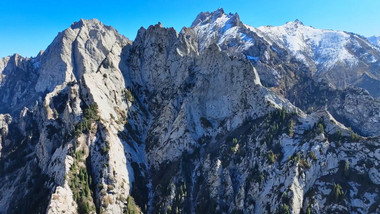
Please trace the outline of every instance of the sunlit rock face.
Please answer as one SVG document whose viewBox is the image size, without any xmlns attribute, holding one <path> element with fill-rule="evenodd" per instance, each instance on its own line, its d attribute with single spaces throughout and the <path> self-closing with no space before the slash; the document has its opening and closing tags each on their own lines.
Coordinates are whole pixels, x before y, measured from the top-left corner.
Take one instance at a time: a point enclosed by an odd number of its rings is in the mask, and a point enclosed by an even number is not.
<svg viewBox="0 0 380 214">
<path fill-rule="evenodd" d="M 336 213 L 380 213 L 378 200 L 380 187 L 380 144 L 379 133 L 380 110 L 376 86 L 378 79 L 378 48 L 360 36 L 343 32 L 320 30 L 303 25 L 300 21 L 290 22 L 283 26 L 254 28 L 242 23 L 238 14 L 227 14 L 220 10 L 199 14 L 191 26 L 178 32 L 159 23 L 138 31 L 136 39 L 131 41 L 97 20 L 81 20 L 59 34 L 47 49 L 34 58 L 24 58 L 16 54 L 0 60 L 0 180 L 0 213 L 128 213 L 133 211 L 147 213 Z M 361 87 L 367 82 L 373 83 L 372 88 Z"/>
</svg>

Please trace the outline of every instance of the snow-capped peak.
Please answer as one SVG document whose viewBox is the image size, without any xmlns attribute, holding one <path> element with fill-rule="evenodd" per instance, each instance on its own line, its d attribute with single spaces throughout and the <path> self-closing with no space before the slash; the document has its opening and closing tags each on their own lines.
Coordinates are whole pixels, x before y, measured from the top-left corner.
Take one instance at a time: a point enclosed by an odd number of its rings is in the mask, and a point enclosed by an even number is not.
<svg viewBox="0 0 380 214">
<path fill-rule="evenodd" d="M 268 51 L 272 50 L 278 53 L 283 53 L 279 50 L 284 50 L 299 61 L 304 63 L 310 70 L 311 74 L 332 79 L 333 85 L 339 88 L 345 88 L 347 84 L 355 81 L 362 76 L 364 70 L 359 66 L 372 66 L 374 69 L 369 68 L 370 76 L 376 75 L 379 59 L 379 48 L 373 45 L 365 38 L 355 34 L 341 31 L 318 29 L 305 25 L 299 20 L 292 21 L 280 26 L 265 26 L 257 28 L 242 24 L 237 14 L 225 14 L 222 8 L 212 12 L 208 12 L 200 13 L 193 23 L 191 29 L 197 37 L 198 45 L 198 51 L 201 52 L 212 44 L 217 44 L 222 50 L 226 50 L 229 53 L 243 53 L 252 63 L 263 62 L 272 57 Z M 347 76 L 342 81 L 335 76 Z M 357 69 L 355 75 L 350 71 L 354 69 Z M 362 50 L 371 50 L 363 54 Z M 264 46 L 269 48 L 264 50 Z"/>
<path fill-rule="evenodd" d="M 231 41 L 234 40 L 244 40 L 246 45 L 250 46 L 255 42 L 252 36 L 247 35 L 247 32 L 242 32 L 242 27 L 245 28 L 239 17 L 237 13 L 234 14 L 230 13 L 226 14 L 222 8 L 220 8 L 213 12 L 204 12 L 200 13 L 192 24 L 191 28 L 194 30 L 199 40 L 199 51 L 203 50 L 211 44 L 215 43 L 219 45 L 235 46 L 237 41 Z"/>
<path fill-rule="evenodd" d="M 349 43 L 351 36 L 350 34 L 342 31 L 338 31 L 317 29 L 309 26 L 303 25 L 303 23 L 298 20 L 286 23 L 285 25 L 272 27 L 273 26 L 265 26 L 257 28 L 260 35 L 267 38 L 276 43 L 290 50 L 293 55 L 300 60 L 306 63 L 311 59 L 315 60 L 316 64 L 328 68 L 332 67 L 338 62 L 344 62 L 350 65 L 357 63 L 356 58 L 346 49 L 346 45 Z"/>
<path fill-rule="evenodd" d="M 301 25 L 303 26 L 304 25 L 303 22 L 299 21 L 301 20 L 296 19 L 295 21 L 287 22 L 286 25 L 298 26 Z"/>
<path fill-rule="evenodd" d="M 215 11 L 211 12 L 201 12 L 192 23 L 191 27 L 194 27 L 209 24 L 213 24 L 221 26 L 222 25 L 227 24 L 227 22 L 231 25 L 236 26 L 240 24 L 241 24 L 241 22 L 238 14 L 236 13 L 234 14 L 230 13 L 226 14 L 222 8 L 220 8 Z"/>
</svg>

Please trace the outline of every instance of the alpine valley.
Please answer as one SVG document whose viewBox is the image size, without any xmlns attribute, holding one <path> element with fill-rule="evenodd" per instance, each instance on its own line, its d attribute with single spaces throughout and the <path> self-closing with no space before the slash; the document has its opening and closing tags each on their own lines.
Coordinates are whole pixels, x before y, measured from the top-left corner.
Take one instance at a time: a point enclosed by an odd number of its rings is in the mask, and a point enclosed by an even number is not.
<svg viewBox="0 0 380 214">
<path fill-rule="evenodd" d="M 380 213 L 380 49 L 377 37 L 367 38 L 356 34 L 340 31 L 315 29 L 297 20 L 281 26 L 252 27 L 241 22 L 238 14 L 225 13 L 222 8 L 212 12 L 201 12 L 190 27 L 185 27 L 178 33 L 175 29 L 163 27 L 161 23 L 140 29 L 134 41 L 129 40 L 110 27 L 95 19 L 78 21 L 59 34 L 45 51 L 32 58 L 25 58 L 17 54 L 0 59 L 0 213 L 245 213 Z"/>
</svg>

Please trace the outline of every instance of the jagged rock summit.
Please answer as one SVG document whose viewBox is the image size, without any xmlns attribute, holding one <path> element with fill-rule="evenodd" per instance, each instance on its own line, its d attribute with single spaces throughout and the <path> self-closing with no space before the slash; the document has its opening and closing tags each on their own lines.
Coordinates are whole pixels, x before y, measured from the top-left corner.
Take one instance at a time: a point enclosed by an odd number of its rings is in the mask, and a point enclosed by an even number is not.
<svg viewBox="0 0 380 214">
<path fill-rule="evenodd" d="M 380 110 L 376 86 L 378 71 L 378 49 L 360 36 L 338 31 L 313 29 L 297 20 L 278 27 L 251 27 L 242 23 L 237 14 L 225 14 L 222 8 L 212 12 L 200 13 L 190 27 L 177 32 L 172 28 L 164 28 L 160 23 L 139 30 L 134 41 L 129 40 L 110 27 L 95 19 L 78 21 L 59 34 L 47 49 L 34 58 L 23 58 L 17 54 L 0 60 L 0 180 L 0 213 L 255 213 L 380 213 L 379 195 L 380 187 Z M 373 81 L 374 88 L 368 91 L 356 87 L 369 81 Z M 343 80 L 334 78 L 344 72 L 351 78 Z M 344 71 L 336 71 L 339 66 L 346 67 Z"/>
</svg>

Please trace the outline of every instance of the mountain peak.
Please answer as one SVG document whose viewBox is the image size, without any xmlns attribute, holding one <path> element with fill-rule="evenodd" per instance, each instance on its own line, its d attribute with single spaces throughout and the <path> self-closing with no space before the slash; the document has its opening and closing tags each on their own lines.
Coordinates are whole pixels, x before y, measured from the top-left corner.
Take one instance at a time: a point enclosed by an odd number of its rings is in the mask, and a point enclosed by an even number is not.
<svg viewBox="0 0 380 214">
<path fill-rule="evenodd" d="M 226 14 L 222 8 L 218 8 L 218 9 L 212 12 L 201 12 L 192 23 L 191 27 L 195 27 L 199 25 L 211 24 L 220 21 L 218 22 L 227 23 L 228 21 L 232 21 L 231 25 L 232 24 L 236 26 L 240 24 L 241 24 L 240 18 L 238 14 L 236 13 L 234 14 L 230 13 Z"/>
<path fill-rule="evenodd" d="M 297 24 L 303 25 L 303 23 L 298 19 L 297 19 L 293 22 Z"/>
<path fill-rule="evenodd" d="M 303 22 L 302 22 L 298 19 L 296 19 L 296 20 L 288 22 L 287 21 L 285 25 L 300 26 L 304 26 Z"/>
<path fill-rule="evenodd" d="M 218 9 L 213 12 L 213 13 L 224 14 L 225 13 L 223 8 L 218 8 Z"/>
<path fill-rule="evenodd" d="M 71 26 L 72 29 L 81 28 L 86 26 L 88 27 L 101 26 L 105 26 L 102 22 L 97 19 L 93 18 L 94 19 L 81 19 L 78 21 L 73 23 Z"/>
</svg>

